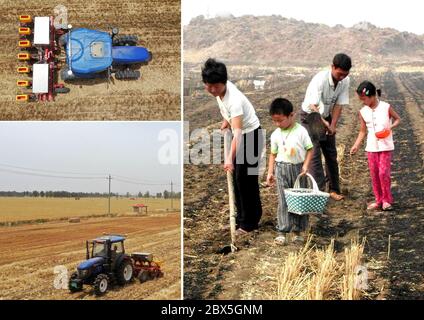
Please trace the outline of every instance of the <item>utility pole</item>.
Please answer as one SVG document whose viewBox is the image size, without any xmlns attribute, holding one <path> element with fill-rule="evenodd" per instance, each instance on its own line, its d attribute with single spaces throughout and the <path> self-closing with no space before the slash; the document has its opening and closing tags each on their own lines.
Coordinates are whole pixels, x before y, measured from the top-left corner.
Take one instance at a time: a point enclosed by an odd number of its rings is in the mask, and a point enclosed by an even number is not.
<svg viewBox="0 0 424 320">
<path fill-rule="evenodd" d="M 173 183 L 171 179 L 171 210 L 173 210 Z"/>
<path fill-rule="evenodd" d="M 111 176 L 110 173 L 108 178 L 109 182 L 109 189 L 108 204 L 108 213 L 110 216 L 111 212 L 110 207 L 111 189 Z"/>
</svg>

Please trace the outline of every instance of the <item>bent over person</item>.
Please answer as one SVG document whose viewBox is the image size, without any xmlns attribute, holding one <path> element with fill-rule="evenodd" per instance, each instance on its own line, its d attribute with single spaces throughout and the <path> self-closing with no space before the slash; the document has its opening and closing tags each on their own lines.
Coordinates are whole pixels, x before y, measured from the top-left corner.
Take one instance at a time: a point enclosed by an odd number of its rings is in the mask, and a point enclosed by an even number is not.
<svg viewBox="0 0 424 320">
<path fill-rule="evenodd" d="M 343 53 L 339 53 L 334 57 L 331 69 L 322 71 L 315 75 L 308 86 L 302 106 L 301 119 L 302 123 L 308 130 L 311 136 L 314 135 L 311 131 L 312 124 L 307 122 L 313 118 L 307 116 L 314 112 L 318 112 L 327 127 L 327 132 L 318 140 L 313 140 L 313 155 L 310 167 L 310 172 L 319 186 L 320 190 L 324 190 L 327 180 L 329 183 L 329 190 L 331 198 L 338 201 L 345 197 L 341 194 L 339 179 L 339 168 L 337 159 L 336 138 L 336 130 L 338 121 L 342 111 L 342 107 L 349 104 L 349 89 L 350 79 L 348 75 L 352 66 L 350 57 Z M 321 157 L 323 153 L 325 160 L 325 175 L 323 168 Z"/>
<path fill-rule="evenodd" d="M 211 58 L 207 60 L 202 68 L 202 79 L 205 86 L 205 90 L 216 98 L 223 119 L 221 130 L 231 128 L 233 135 L 229 157 L 224 166 L 225 171 L 233 171 L 234 187 L 235 199 L 237 211 L 236 223 L 237 233 L 242 234 L 258 229 L 258 224 L 262 215 L 262 209 L 260 197 L 258 177 L 259 171 L 259 160 L 263 147 L 263 137 L 261 131 L 260 123 L 253 106 L 247 98 L 232 82 L 228 81 L 226 65 Z"/>
</svg>

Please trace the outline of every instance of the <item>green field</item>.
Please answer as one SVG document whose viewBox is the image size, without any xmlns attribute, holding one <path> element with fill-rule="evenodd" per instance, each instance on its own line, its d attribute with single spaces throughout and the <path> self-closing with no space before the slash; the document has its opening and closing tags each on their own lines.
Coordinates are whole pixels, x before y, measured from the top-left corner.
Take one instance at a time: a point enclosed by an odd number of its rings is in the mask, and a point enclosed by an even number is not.
<svg viewBox="0 0 424 320">
<path fill-rule="evenodd" d="M 12 197 L 0 197 L 0 222 L 25 221 L 39 220 L 42 219 L 49 220 L 69 218 L 70 217 L 99 216 L 108 214 L 108 198 L 81 198 L 77 200 L 74 198 L 52 198 Z M 111 214 L 124 214 L 133 212 L 132 205 L 141 203 L 148 206 L 148 213 L 171 211 L 171 199 L 137 198 L 133 201 L 128 198 L 111 198 Z M 180 207 L 180 199 L 173 199 L 173 211 L 179 211 Z"/>
</svg>

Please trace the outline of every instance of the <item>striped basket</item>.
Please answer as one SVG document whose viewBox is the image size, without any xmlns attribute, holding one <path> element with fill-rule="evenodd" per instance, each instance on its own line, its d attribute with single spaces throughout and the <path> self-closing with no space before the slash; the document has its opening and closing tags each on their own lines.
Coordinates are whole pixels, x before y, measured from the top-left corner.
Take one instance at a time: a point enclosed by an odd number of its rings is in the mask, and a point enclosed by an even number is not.
<svg viewBox="0 0 424 320">
<path fill-rule="evenodd" d="M 310 214 L 319 214 L 323 213 L 329 197 L 329 193 L 324 192 L 320 191 L 315 180 L 310 174 L 306 174 L 312 183 L 312 189 L 304 188 L 300 188 L 300 179 L 302 175 L 298 176 L 293 187 L 284 191 L 287 205 L 288 205 L 288 210 L 289 212 L 301 215 Z"/>
</svg>

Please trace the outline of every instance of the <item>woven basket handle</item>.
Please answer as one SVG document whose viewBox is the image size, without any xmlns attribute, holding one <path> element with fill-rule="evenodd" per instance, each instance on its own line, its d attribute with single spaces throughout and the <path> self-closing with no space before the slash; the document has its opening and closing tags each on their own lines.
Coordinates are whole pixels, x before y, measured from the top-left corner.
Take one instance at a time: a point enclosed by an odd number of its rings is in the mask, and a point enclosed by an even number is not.
<svg viewBox="0 0 424 320">
<path fill-rule="evenodd" d="M 304 174 L 306 175 L 298 175 L 298 176 L 294 184 L 293 188 L 296 189 L 300 188 L 300 179 L 302 176 L 306 176 L 312 183 L 312 188 L 314 192 L 318 192 L 319 190 L 318 186 L 314 178 L 308 173 Z"/>
</svg>

